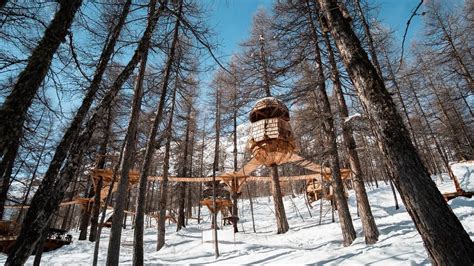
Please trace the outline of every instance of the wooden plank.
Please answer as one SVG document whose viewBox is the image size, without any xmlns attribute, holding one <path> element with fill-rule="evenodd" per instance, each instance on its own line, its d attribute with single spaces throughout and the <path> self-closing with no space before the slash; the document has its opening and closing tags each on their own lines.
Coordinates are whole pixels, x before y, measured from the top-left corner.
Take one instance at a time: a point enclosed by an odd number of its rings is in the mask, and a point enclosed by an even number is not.
<svg viewBox="0 0 474 266">
<path fill-rule="evenodd" d="M 212 181 L 212 177 L 180 177 L 170 176 L 172 177 L 168 177 L 168 181 L 173 182 L 184 182 L 195 183 L 208 182 Z M 149 176 L 148 179 L 148 181 L 162 181 L 164 177 L 160 176 Z"/>
<path fill-rule="evenodd" d="M 331 172 L 330 168 L 326 167 L 324 167 L 324 168 L 319 165 L 307 160 L 303 158 L 297 154 L 293 154 L 289 160 L 288 159 L 289 164 L 290 162 L 296 165 L 312 171 L 316 173 L 322 173 L 320 172 L 327 173 L 331 173 Z"/>
</svg>

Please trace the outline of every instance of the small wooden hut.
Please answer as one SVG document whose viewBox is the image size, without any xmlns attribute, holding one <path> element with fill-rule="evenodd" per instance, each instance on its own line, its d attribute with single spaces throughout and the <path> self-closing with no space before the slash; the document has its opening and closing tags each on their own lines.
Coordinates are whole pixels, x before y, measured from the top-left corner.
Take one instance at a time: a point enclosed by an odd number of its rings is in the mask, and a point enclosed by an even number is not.
<svg viewBox="0 0 474 266">
<path fill-rule="evenodd" d="M 290 123 L 289 110 L 281 101 L 273 97 L 266 97 L 256 102 L 255 107 L 250 111 L 251 133 L 249 143 L 249 147 L 254 157 L 262 164 L 268 166 L 277 165 L 286 163 L 293 153 L 295 149 L 294 140 Z"/>
</svg>

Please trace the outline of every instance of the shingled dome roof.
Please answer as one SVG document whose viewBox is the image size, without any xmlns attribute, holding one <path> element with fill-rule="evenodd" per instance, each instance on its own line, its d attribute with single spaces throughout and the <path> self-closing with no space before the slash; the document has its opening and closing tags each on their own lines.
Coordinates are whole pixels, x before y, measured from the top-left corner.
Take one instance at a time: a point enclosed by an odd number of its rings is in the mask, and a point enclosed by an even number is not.
<svg viewBox="0 0 474 266">
<path fill-rule="evenodd" d="M 276 118 L 280 118 L 286 121 L 289 121 L 289 111 L 283 102 L 273 97 L 265 97 L 256 102 L 254 107 L 250 113 L 250 120 L 252 123 L 258 121 L 262 119 Z"/>
</svg>

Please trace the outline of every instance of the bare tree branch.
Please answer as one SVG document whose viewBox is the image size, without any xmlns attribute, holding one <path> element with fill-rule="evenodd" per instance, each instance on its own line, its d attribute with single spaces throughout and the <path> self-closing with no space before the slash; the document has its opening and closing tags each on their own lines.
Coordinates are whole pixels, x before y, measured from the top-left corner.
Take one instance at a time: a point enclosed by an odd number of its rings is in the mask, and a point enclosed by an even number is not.
<svg viewBox="0 0 474 266">
<path fill-rule="evenodd" d="M 420 15 L 416 13 L 421 6 L 424 0 L 420 0 L 419 4 L 416 7 L 413 11 L 411 15 L 406 24 L 405 32 L 404 33 L 402 42 L 401 53 L 399 64 L 397 71 L 397 73 L 401 66 L 403 61 L 404 49 L 404 45 L 406 38 L 407 33 L 410 25 L 411 21 L 415 15 Z M 423 12 L 422 15 L 424 14 Z"/>
</svg>

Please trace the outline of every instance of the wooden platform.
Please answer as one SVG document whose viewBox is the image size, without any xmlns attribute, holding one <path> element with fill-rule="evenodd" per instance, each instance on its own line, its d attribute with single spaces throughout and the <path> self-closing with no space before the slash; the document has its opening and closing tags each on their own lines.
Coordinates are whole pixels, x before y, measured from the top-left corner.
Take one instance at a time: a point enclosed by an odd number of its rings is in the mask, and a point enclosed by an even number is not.
<svg viewBox="0 0 474 266">
<path fill-rule="evenodd" d="M 114 174 L 112 169 L 108 168 L 102 169 L 95 168 L 91 170 L 91 176 L 95 179 L 99 179 L 97 178 L 102 177 L 104 183 L 109 183 L 113 181 Z M 132 185 L 138 184 L 139 180 L 139 171 L 137 170 L 130 170 L 129 173 L 129 183 Z M 120 180 L 118 175 L 116 175 L 116 176 L 116 181 Z"/>
<path fill-rule="evenodd" d="M 7 231 L 3 230 L 1 231 L 0 240 L 0 253 L 8 254 L 10 250 L 16 241 L 20 228 L 14 221 L 5 220 L 1 220 L 0 223 L 2 229 L 7 229 Z M 50 228 L 48 232 L 48 235 L 44 245 L 43 252 L 46 252 L 57 249 L 65 245 L 69 245 L 72 241 L 72 235 L 66 235 L 67 231 L 65 230 Z"/>
<path fill-rule="evenodd" d="M 43 250 L 43 252 L 46 252 L 58 249 L 65 245 L 69 245 L 72 241 L 70 241 L 62 239 L 46 239 Z M 11 236 L 7 237 L 0 237 L 0 252 L 5 254 L 9 254 L 9 251 L 16 241 L 17 236 Z"/>
<path fill-rule="evenodd" d="M 216 199 L 216 207 L 217 211 L 222 211 L 222 209 L 227 208 L 232 206 L 232 201 L 229 199 Z M 200 201 L 200 203 L 208 208 L 211 212 L 211 213 L 215 213 L 215 209 L 213 207 L 213 200 L 211 199 L 204 199 Z"/>
<path fill-rule="evenodd" d="M 473 195 L 474 197 L 474 192 L 467 192 L 463 190 L 460 190 L 462 191 L 454 192 L 443 193 L 443 196 L 446 201 L 448 201 L 457 197 L 461 197 L 472 198 Z"/>
</svg>

